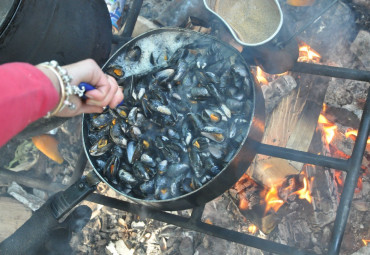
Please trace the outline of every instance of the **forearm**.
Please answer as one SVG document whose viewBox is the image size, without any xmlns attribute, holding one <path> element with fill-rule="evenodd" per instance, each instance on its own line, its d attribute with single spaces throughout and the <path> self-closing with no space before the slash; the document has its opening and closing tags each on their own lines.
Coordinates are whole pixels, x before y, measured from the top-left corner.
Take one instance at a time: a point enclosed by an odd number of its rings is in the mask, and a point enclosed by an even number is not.
<svg viewBox="0 0 370 255">
<path fill-rule="evenodd" d="M 18 133 L 32 122 L 44 116 L 57 105 L 59 98 L 59 94 L 56 87 L 54 87 L 52 80 L 52 76 L 48 77 L 44 72 L 29 64 L 23 63 L 11 63 L 0 66 L 0 123 L 2 123 L 0 127 L 0 147 L 12 137 Z"/>
</svg>

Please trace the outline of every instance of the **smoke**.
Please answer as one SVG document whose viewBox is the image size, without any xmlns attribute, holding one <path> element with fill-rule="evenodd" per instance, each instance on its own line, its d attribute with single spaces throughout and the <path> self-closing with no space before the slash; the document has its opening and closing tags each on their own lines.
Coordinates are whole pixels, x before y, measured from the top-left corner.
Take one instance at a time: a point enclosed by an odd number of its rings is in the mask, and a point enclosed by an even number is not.
<svg viewBox="0 0 370 255">
<path fill-rule="evenodd" d="M 187 20 L 189 16 L 201 18 L 205 18 L 204 14 L 209 12 L 205 10 L 203 0 L 182 0 L 180 1 L 173 1 L 159 16 L 156 21 L 164 26 L 178 27 L 184 24 Z"/>
<path fill-rule="evenodd" d="M 306 26 L 302 33 L 298 34 L 296 38 L 299 41 L 303 41 L 321 54 L 323 58 L 328 61 L 343 65 L 341 59 L 343 55 L 341 44 L 353 40 L 357 33 L 354 15 L 348 5 L 340 1 L 333 4 L 333 0 L 326 0 L 324 1 L 316 1 L 312 6 L 304 7 L 296 7 L 288 5 L 284 2 L 280 1 L 284 16 L 284 25 L 289 30 L 290 34 L 294 34 L 300 31 Z"/>
</svg>

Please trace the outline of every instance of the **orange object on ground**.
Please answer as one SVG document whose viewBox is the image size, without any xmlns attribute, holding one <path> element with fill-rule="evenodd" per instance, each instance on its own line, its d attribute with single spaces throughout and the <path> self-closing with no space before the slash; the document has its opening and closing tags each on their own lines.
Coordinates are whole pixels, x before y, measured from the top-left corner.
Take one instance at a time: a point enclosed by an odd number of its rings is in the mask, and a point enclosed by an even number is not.
<svg viewBox="0 0 370 255">
<path fill-rule="evenodd" d="M 64 160 L 60 153 L 59 154 L 58 145 L 59 143 L 53 136 L 45 134 L 38 136 L 32 137 L 32 140 L 35 146 L 44 154 L 51 159 L 60 164 L 62 164 Z"/>
</svg>

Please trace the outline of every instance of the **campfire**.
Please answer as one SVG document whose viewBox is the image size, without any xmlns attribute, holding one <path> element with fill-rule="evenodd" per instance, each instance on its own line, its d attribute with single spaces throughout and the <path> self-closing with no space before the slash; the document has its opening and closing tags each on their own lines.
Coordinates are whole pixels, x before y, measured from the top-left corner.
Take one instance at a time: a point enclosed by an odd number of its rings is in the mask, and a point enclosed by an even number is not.
<svg viewBox="0 0 370 255">
<path fill-rule="evenodd" d="M 362 9 L 370 10 L 368 5 L 357 3 L 336 3 L 329 8 L 324 1 L 279 1 L 285 18 L 290 21 L 285 24 L 291 32 L 284 43 L 296 43 L 299 55 L 294 67 L 279 74 L 270 74 L 267 67 L 252 60 L 250 67 L 255 79 L 255 86 L 262 91 L 265 103 L 265 122 L 255 124 L 265 132 L 256 156 L 241 178 L 221 196 L 196 208 L 171 212 L 158 211 L 152 208 L 130 202 L 106 184 L 100 183 L 95 193 L 79 204 L 88 206 L 91 216 L 85 227 L 75 227 L 65 240 L 69 247 L 79 254 L 190 254 L 223 253 L 227 250 L 229 254 L 263 254 L 254 248 L 282 254 L 294 254 L 303 250 L 316 254 L 326 254 L 333 247 L 327 247 L 338 231 L 336 218 L 342 197 L 348 197 L 346 189 L 348 179 L 355 179 L 354 195 L 348 222 L 341 241 L 340 252 L 347 255 L 363 249 L 367 252 L 370 241 L 370 220 L 368 216 L 370 208 L 370 172 L 369 137 L 358 178 L 351 177 L 351 171 L 334 167 L 340 166 L 352 155 L 355 142 L 359 135 L 360 120 L 365 106 L 366 94 L 370 84 L 362 78 L 355 80 L 338 78 L 340 70 L 322 76 L 311 74 L 312 70 L 300 73 L 296 68 L 309 67 L 326 70 L 328 66 L 358 70 L 367 70 L 370 62 L 369 49 L 365 46 L 370 37 L 368 23 L 364 22 L 355 29 L 355 22 L 351 18 L 353 14 L 363 15 Z M 79 130 L 81 119 L 75 119 L 45 137 L 55 146 L 53 152 L 39 140 L 33 139 L 49 158 L 31 149 L 29 144 L 22 144 L 23 151 L 36 156 L 24 162 L 17 161 L 17 167 L 6 162 L 9 170 L 1 169 L 0 174 L 3 178 L 18 182 L 18 186 L 5 181 L 2 185 L 3 205 L 18 205 L 16 212 L 21 212 L 22 223 L 16 222 L 13 231 L 17 228 L 56 191 L 63 190 L 78 180 L 83 171 L 88 172 L 91 166 L 76 172 L 74 167 L 84 151 L 74 147 L 82 143 L 80 133 L 75 134 L 75 130 Z M 160 26 L 174 26 L 192 30 L 214 36 L 233 46 L 244 55 L 243 49 L 217 19 L 204 13 L 200 7 L 202 0 L 186 1 L 159 1 L 167 7 L 158 7 L 158 1 L 144 1 L 133 35 L 137 35 Z M 39 200 L 33 200 L 26 196 L 26 207 L 12 198 L 29 193 L 37 193 Z M 124 24 L 125 19 L 138 1 L 127 0 L 120 24 Z M 37 178 L 32 179 L 26 174 L 11 172 L 28 165 L 32 164 L 29 171 L 36 174 Z M 270 148 L 282 148 L 282 152 L 271 155 Z M 126 35 L 123 26 L 120 31 L 115 31 L 116 35 Z M 323 14 L 307 25 L 314 16 L 319 13 Z M 54 245 L 58 238 L 51 237 L 50 243 Z M 323 158 L 330 166 L 321 166 Z M 48 175 L 47 181 L 40 178 Z M 294 248 L 285 248 L 274 243 Z M 11 218 L 11 212 L 5 216 Z M 244 234 L 240 238 L 237 233 Z"/>
</svg>

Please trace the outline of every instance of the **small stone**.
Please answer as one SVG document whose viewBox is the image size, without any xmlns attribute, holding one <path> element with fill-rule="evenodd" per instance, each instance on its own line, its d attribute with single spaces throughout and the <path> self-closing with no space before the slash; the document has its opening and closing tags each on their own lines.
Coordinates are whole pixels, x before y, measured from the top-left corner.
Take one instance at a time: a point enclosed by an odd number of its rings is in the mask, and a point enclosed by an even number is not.
<svg viewBox="0 0 370 255">
<path fill-rule="evenodd" d="M 167 245 L 168 247 L 172 247 L 173 245 L 177 240 L 177 238 L 173 237 L 169 237 L 167 241 Z"/>
<path fill-rule="evenodd" d="M 352 43 L 350 48 L 353 53 L 357 55 L 357 56 L 361 61 L 365 67 L 365 68 L 369 69 L 370 67 L 370 33 L 364 30 L 360 30 L 356 38 L 353 43 Z"/>
<path fill-rule="evenodd" d="M 364 201 L 355 200 L 357 201 L 353 201 L 353 206 L 359 211 L 365 212 L 369 210 L 370 208 L 370 203 L 368 203 Z"/>
<path fill-rule="evenodd" d="M 203 239 L 203 244 L 204 248 L 208 249 L 210 247 L 210 243 L 208 235 L 207 237 L 206 235 Z"/>
<path fill-rule="evenodd" d="M 181 255 L 192 255 L 194 254 L 194 250 L 193 243 L 190 237 L 184 237 L 179 247 L 179 251 Z"/>
<path fill-rule="evenodd" d="M 321 249 L 317 246 L 316 245 L 313 249 L 316 254 L 322 254 L 322 253 Z"/>
<path fill-rule="evenodd" d="M 121 227 L 126 228 L 128 227 L 124 219 L 120 218 L 118 219 L 118 223 Z"/>
<path fill-rule="evenodd" d="M 128 248 L 123 240 L 117 240 L 119 241 L 115 242 L 115 246 L 116 250 L 117 251 L 119 255 L 132 255 L 134 252 L 134 250 Z"/>
<path fill-rule="evenodd" d="M 370 254 L 370 247 L 369 245 L 367 246 L 361 248 L 361 249 L 351 255 L 366 255 Z"/>
<path fill-rule="evenodd" d="M 117 251 L 113 242 L 110 242 L 106 247 L 106 253 L 110 255 L 119 255 L 119 253 Z"/>
<path fill-rule="evenodd" d="M 137 222 L 133 221 L 131 224 L 131 228 L 136 229 L 143 229 L 145 227 L 145 223 L 142 221 Z"/>
</svg>

